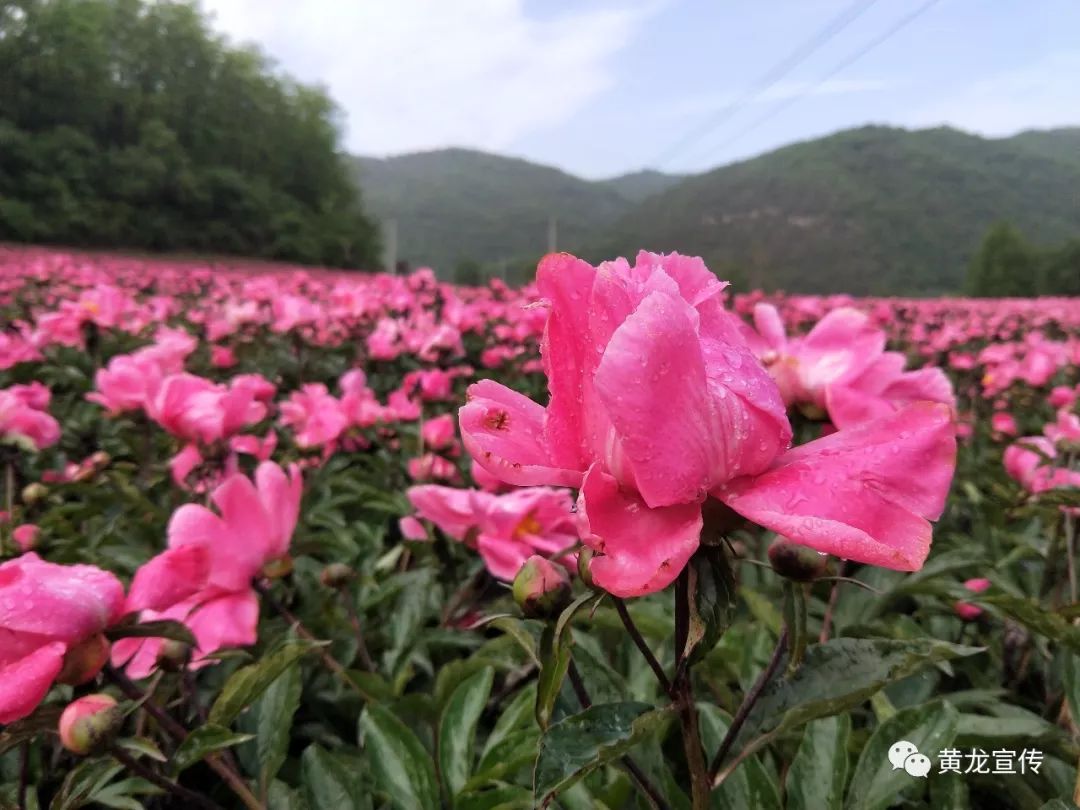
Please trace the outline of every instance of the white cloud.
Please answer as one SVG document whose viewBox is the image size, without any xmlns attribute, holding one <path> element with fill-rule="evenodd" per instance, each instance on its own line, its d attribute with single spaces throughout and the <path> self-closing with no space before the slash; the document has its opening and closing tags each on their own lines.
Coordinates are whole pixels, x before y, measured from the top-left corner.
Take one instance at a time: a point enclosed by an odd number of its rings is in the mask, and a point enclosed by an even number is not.
<svg viewBox="0 0 1080 810">
<path fill-rule="evenodd" d="M 205 0 L 204 7 L 216 16 L 215 28 L 236 41 L 257 43 L 287 71 L 302 80 L 324 85 L 346 114 L 346 146 L 355 153 L 382 154 L 457 145 L 503 151 L 520 138 L 562 123 L 614 83 L 614 59 L 649 13 L 643 9 L 587 9 L 577 3 L 571 11 L 542 20 L 528 17 L 521 0 L 312 0 Z"/>
<path fill-rule="evenodd" d="M 1080 103 L 1080 55 L 1080 51 L 1051 53 L 1026 66 L 1005 71 L 963 87 L 952 93 L 944 93 L 934 103 L 915 110 L 908 124 L 915 126 L 932 126 L 946 123 L 959 128 L 991 136 L 1011 135 L 1019 130 L 1063 126 L 1076 126 Z"/>
</svg>

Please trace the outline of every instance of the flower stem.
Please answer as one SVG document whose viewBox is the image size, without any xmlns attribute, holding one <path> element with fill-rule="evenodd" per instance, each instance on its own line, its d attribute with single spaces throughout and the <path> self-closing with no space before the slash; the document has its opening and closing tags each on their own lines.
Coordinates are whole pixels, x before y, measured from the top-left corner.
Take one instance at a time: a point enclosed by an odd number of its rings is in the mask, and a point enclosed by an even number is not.
<svg viewBox="0 0 1080 810">
<path fill-rule="evenodd" d="M 107 678 L 113 682 L 125 696 L 134 701 L 157 721 L 162 729 L 177 742 L 181 742 L 189 735 L 187 729 L 175 720 L 156 704 L 125 674 L 110 664 L 103 671 Z M 264 806 L 249 789 L 241 776 L 229 768 L 216 753 L 207 757 L 205 761 L 223 780 L 249 810 L 265 810 Z"/>
<path fill-rule="evenodd" d="M 645 795 L 651 807 L 655 810 L 671 810 L 666 802 L 641 769 L 628 754 L 622 757 L 621 761 L 637 786 Z M 591 700 L 580 674 L 571 658 L 568 669 L 568 674 L 573 690 L 583 710 L 591 707 Z"/>
<path fill-rule="evenodd" d="M 367 671 L 377 673 L 377 666 L 371 656 L 365 641 L 361 620 L 351 593 L 346 589 L 342 589 L 340 593 L 345 606 L 358 648 L 358 655 L 362 664 Z"/>
<path fill-rule="evenodd" d="M 617 612 L 626 630 L 656 676 L 664 692 L 670 695 L 672 686 L 663 669 L 636 626 L 624 602 L 620 597 L 612 597 Z"/>
<path fill-rule="evenodd" d="M 201 794 L 180 785 L 140 762 L 123 749 L 117 747 L 110 751 L 110 755 L 131 772 L 139 776 L 182 801 L 185 807 L 195 806 L 205 808 L 205 810 L 224 810 L 221 806 Z"/>
<path fill-rule="evenodd" d="M 671 687 L 672 695 L 678 707 L 682 740 L 691 782 L 691 810 L 707 810 L 709 803 L 710 783 L 701 743 L 697 711 L 686 654 L 686 644 L 689 633 L 690 603 L 689 573 L 685 567 L 676 580 L 675 599 L 676 674 Z"/>
<path fill-rule="evenodd" d="M 770 660 L 746 695 L 738 708 L 730 726 L 713 759 L 709 769 L 709 776 L 714 788 L 722 781 L 718 777 L 721 766 L 751 711 L 767 685 L 774 676 L 781 662 L 788 638 L 788 630 L 786 626 L 778 639 Z"/>
<path fill-rule="evenodd" d="M 263 582 L 255 581 L 253 586 L 257 593 L 278 613 L 289 623 L 300 637 L 308 641 L 318 641 L 317 637 L 309 631 L 299 618 L 273 597 L 267 585 Z M 325 666 L 332 672 L 348 687 L 365 699 L 369 698 L 368 694 L 349 674 L 346 668 L 328 653 L 324 646 L 320 645 L 318 649 L 318 653 Z"/>
<path fill-rule="evenodd" d="M 794 673 L 802 663 L 807 645 L 807 600 L 805 584 L 784 580 L 784 615 L 790 643 L 790 654 L 787 669 L 788 676 Z"/>
</svg>

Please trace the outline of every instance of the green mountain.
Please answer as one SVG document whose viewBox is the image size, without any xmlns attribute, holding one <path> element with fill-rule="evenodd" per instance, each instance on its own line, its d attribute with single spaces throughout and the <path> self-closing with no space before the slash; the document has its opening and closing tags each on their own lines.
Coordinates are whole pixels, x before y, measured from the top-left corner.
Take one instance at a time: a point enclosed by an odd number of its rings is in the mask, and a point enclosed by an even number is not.
<svg viewBox="0 0 1080 810">
<path fill-rule="evenodd" d="M 746 284 L 804 292 L 845 292 L 869 294 L 950 292 L 961 288 L 967 263 L 990 226 L 999 219 L 1011 222 L 1035 242 L 1054 243 L 1080 234 L 1080 162 L 1070 159 L 1068 143 L 1076 139 L 1076 130 L 1026 134 L 1006 139 L 987 139 L 946 128 L 916 131 L 879 127 L 865 127 L 802 143 L 690 178 L 632 209 L 590 253 L 590 257 L 628 253 L 640 248 L 701 254 L 715 272 Z"/>
<path fill-rule="evenodd" d="M 636 202 L 613 187 L 581 179 L 556 169 L 513 158 L 457 148 L 410 154 L 386 159 L 357 158 L 354 165 L 367 207 L 384 223 L 396 221 L 399 257 L 413 266 L 432 265 L 448 278 L 462 262 L 477 262 L 493 273 L 508 263 L 512 270 L 531 267 L 547 249 L 551 217 L 556 219 L 556 243 L 560 249 L 579 250 L 605 231 Z"/>
<path fill-rule="evenodd" d="M 654 170 L 647 169 L 596 182 L 601 185 L 611 189 L 625 199 L 635 203 L 641 202 L 649 197 L 667 190 L 685 180 L 685 175 L 667 174 Z"/>
<path fill-rule="evenodd" d="M 357 159 L 358 172 L 366 204 L 379 219 L 397 219 L 400 257 L 414 264 L 432 264 L 446 276 L 461 260 L 472 260 L 490 269 L 510 262 L 514 277 L 525 277 L 546 248 L 549 216 L 558 218 L 558 247 L 595 260 L 636 253 L 641 248 L 703 255 L 715 272 L 740 284 L 802 292 L 847 292 L 865 294 L 937 293 L 960 290 L 968 260 L 993 222 L 1009 221 L 1035 243 L 1052 244 L 1080 234 L 1080 128 L 1026 132 L 1009 138 L 987 139 L 947 128 L 912 131 L 871 125 L 792 145 L 702 174 L 680 178 L 647 171 L 603 181 L 588 181 L 526 161 L 455 149 L 377 160 Z"/>
</svg>

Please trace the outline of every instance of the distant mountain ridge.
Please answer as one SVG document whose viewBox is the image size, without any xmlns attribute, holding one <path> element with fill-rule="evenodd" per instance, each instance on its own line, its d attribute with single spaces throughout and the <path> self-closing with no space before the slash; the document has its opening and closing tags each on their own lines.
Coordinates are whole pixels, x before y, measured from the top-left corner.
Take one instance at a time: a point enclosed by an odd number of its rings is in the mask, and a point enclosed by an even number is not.
<svg viewBox="0 0 1080 810">
<path fill-rule="evenodd" d="M 1008 138 L 990 139 L 947 128 L 914 131 L 869 125 L 796 144 L 697 175 L 680 177 L 647 170 L 601 181 L 585 180 L 550 167 L 470 150 L 448 149 L 378 160 L 359 157 L 355 163 L 366 206 L 381 220 L 396 219 L 401 257 L 414 265 L 430 264 L 447 279 L 461 263 L 471 260 L 490 273 L 509 266 L 513 277 L 523 278 L 547 248 L 549 218 L 557 219 L 557 246 L 595 261 L 644 249 L 701 254 L 715 272 L 740 284 L 802 292 L 848 292 L 866 294 L 926 294 L 959 290 L 967 263 L 988 228 L 996 221 L 1011 221 L 1036 242 L 1052 243 L 1080 235 L 1080 128 L 1024 132 Z"/>
</svg>

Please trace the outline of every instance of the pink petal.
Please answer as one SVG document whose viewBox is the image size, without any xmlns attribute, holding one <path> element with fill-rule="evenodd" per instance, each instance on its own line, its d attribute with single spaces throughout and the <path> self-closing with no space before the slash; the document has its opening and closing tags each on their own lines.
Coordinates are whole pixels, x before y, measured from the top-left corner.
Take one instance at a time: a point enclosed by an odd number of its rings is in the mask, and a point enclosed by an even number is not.
<svg viewBox="0 0 1080 810">
<path fill-rule="evenodd" d="M 512 581 L 527 558 L 534 553 L 532 548 L 524 543 L 509 539 L 484 535 L 480 535 L 477 542 L 477 548 L 489 572 L 498 579 L 508 582 Z"/>
<path fill-rule="evenodd" d="M 589 461 L 584 447 L 585 417 L 583 406 L 583 384 L 591 361 L 592 347 L 588 341 L 589 323 L 589 297 L 597 272 L 591 265 L 568 254 L 559 253 L 546 255 L 537 268 L 537 287 L 540 295 L 551 304 L 541 347 L 541 355 L 550 390 L 550 399 L 547 411 L 546 435 L 554 464 L 571 469 L 583 469 Z"/>
<path fill-rule="evenodd" d="M 887 399 L 843 384 L 833 384 L 826 390 L 826 407 L 829 417 L 836 426 L 841 429 L 854 427 L 862 423 L 887 416 L 894 412 L 895 408 Z"/>
<path fill-rule="evenodd" d="M 255 544 L 249 542 L 247 537 L 238 534 L 219 517 L 201 505 L 193 504 L 184 504 L 175 511 L 170 519 L 167 530 L 169 548 L 177 548 L 190 545 L 201 545 L 209 551 L 211 558 L 210 582 L 228 591 L 241 590 L 248 587 L 251 579 L 263 564 L 261 549 Z"/>
<path fill-rule="evenodd" d="M 948 406 L 918 402 L 886 417 L 829 435 L 785 453 L 767 473 L 736 479 L 712 493 L 747 519 L 814 549 L 846 559 L 902 570 L 918 570 L 926 558 L 932 536 L 928 520 L 941 515 L 955 466 L 955 431 Z"/>
<path fill-rule="evenodd" d="M 448 535 L 456 540 L 462 540 L 470 529 L 478 524 L 486 510 L 485 505 L 493 498 L 487 493 L 435 485 L 420 485 L 409 488 L 407 496 L 420 518 L 431 521 Z"/>
<path fill-rule="evenodd" d="M 697 504 L 687 504 L 651 509 L 635 495 L 621 490 L 615 479 L 595 465 L 586 475 L 578 503 L 583 541 L 600 554 L 591 561 L 590 570 L 597 585 L 614 595 L 622 597 L 639 596 L 661 590 L 674 580 L 697 548 L 702 526 L 701 507 Z"/>
<path fill-rule="evenodd" d="M 287 553 L 299 516 L 302 493 L 302 478 L 296 465 L 290 465 L 288 475 L 276 463 L 265 461 L 259 465 L 255 472 L 255 480 L 259 496 L 270 524 L 270 535 L 272 539 L 269 552 L 272 557 L 280 557 Z"/>
<path fill-rule="evenodd" d="M 546 484 L 576 486 L 580 484 L 581 472 L 559 467 L 552 459 L 544 434 L 545 409 L 528 398 L 491 380 L 483 380 L 469 387 L 466 405 L 459 410 L 459 423 L 465 448 L 481 466 L 500 479 L 514 485 Z"/>
<path fill-rule="evenodd" d="M 149 609 L 161 611 L 191 597 L 205 586 L 211 570 L 211 553 L 205 545 L 186 545 L 167 550 L 148 561 L 137 570 L 130 587 L 124 611 L 128 613 Z"/>
<path fill-rule="evenodd" d="M 224 648 L 253 645 L 256 641 L 259 612 L 259 604 L 254 590 L 222 596 L 211 600 L 198 607 L 187 619 L 186 623 L 198 641 L 199 652 L 203 656 Z"/>
<path fill-rule="evenodd" d="M 786 331 L 781 318 L 775 306 L 764 303 L 759 303 L 754 306 L 753 314 L 754 326 L 767 346 L 775 352 L 782 353 L 786 347 L 787 343 Z"/>
<path fill-rule="evenodd" d="M 595 375 L 595 386 L 613 424 L 625 457 L 631 463 L 634 484 L 647 505 L 655 507 L 700 500 L 710 486 L 714 460 L 724 441 L 717 433 L 699 340 L 695 330 L 696 313 L 684 300 L 653 292 L 614 333 Z M 627 483 L 609 453 L 608 467 Z"/>
<path fill-rule="evenodd" d="M 0 725 L 12 723 L 31 714 L 48 692 L 55 678 L 62 668 L 66 645 L 59 642 L 53 642 L 39 648 L 30 654 L 0 669 Z"/>
<path fill-rule="evenodd" d="M 0 627 L 16 632 L 37 634 L 68 642 L 80 641 L 100 632 L 121 615 L 124 601 L 124 586 L 110 573 L 89 565 L 60 565 L 46 562 L 31 552 L 0 565 Z"/>
</svg>

